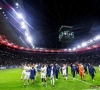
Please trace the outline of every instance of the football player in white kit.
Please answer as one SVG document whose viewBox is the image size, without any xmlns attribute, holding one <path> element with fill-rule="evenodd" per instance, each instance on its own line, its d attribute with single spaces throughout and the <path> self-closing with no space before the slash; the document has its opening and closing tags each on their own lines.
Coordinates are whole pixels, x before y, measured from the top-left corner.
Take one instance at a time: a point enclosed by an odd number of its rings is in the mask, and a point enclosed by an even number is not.
<svg viewBox="0 0 100 90">
<path fill-rule="evenodd" d="M 50 75 L 51 81 L 51 85 L 55 86 L 54 85 L 54 78 L 55 72 L 55 68 L 53 64 L 51 64 Z"/>
<path fill-rule="evenodd" d="M 25 67 L 26 69 L 26 63 L 25 66 L 24 64 L 22 68 L 23 72 L 22 70 L 21 81 L 24 77 L 26 72 Z"/>
<path fill-rule="evenodd" d="M 38 64 L 36 62 L 35 67 L 36 72 L 35 79 L 36 80 L 38 70 L 37 69 Z"/>
<path fill-rule="evenodd" d="M 67 75 L 66 66 L 67 65 L 63 64 L 62 71 L 63 76 L 67 81 Z"/>
<path fill-rule="evenodd" d="M 47 65 L 45 64 L 44 63 L 45 73 L 47 76 Z"/>
<path fill-rule="evenodd" d="M 31 68 L 29 64 L 26 66 L 25 65 L 22 73 L 21 78 L 22 80 L 22 74 L 24 77 L 24 86 L 23 87 L 27 85 L 27 82 L 29 85 L 30 73 Z"/>
<path fill-rule="evenodd" d="M 46 71 L 44 65 L 42 65 L 41 69 L 41 73 L 42 83 L 43 87 L 46 82 Z"/>
</svg>

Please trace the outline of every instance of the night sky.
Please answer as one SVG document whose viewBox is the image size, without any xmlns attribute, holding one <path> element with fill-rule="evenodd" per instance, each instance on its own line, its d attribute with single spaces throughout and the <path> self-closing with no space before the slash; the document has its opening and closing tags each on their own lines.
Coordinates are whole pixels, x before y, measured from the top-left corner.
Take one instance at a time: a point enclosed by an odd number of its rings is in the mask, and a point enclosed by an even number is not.
<svg viewBox="0 0 100 90">
<path fill-rule="evenodd" d="M 23 0 L 23 4 L 25 12 L 26 19 L 29 24 L 34 28 L 30 28 L 31 35 L 33 39 L 34 44 L 36 47 L 53 48 L 65 48 L 74 47 L 83 42 L 99 34 L 100 30 L 100 0 Z M 59 42 L 59 30 L 61 26 L 61 25 L 72 26 L 73 26 L 73 31 L 75 36 L 74 40 L 73 40 L 69 42 L 63 43 L 64 42 Z M 11 1 L 7 0 L 10 4 L 14 4 Z"/>
</svg>

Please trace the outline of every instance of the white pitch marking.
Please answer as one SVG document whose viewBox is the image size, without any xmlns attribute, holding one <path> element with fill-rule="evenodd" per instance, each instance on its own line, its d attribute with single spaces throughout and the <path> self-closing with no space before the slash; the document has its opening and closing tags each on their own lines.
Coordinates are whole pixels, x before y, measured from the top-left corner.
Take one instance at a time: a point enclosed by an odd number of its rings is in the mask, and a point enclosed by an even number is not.
<svg viewBox="0 0 100 90">
<path fill-rule="evenodd" d="M 83 81 L 80 80 L 75 78 L 75 80 L 80 81 L 89 85 L 93 85 L 93 84 Z M 72 78 L 71 76 L 70 78 Z"/>
</svg>

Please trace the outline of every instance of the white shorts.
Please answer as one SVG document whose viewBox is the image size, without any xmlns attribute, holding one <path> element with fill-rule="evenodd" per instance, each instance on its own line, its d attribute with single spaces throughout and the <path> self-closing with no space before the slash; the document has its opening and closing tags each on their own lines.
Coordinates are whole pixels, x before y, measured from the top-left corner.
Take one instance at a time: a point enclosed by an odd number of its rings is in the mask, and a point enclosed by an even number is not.
<svg viewBox="0 0 100 90">
<path fill-rule="evenodd" d="M 54 78 L 54 74 L 51 73 L 50 78 Z"/>
<path fill-rule="evenodd" d="M 65 71 L 63 71 L 63 75 L 67 75 Z"/>
<path fill-rule="evenodd" d="M 46 74 L 44 73 L 42 73 L 41 76 L 41 78 L 46 78 Z"/>
<path fill-rule="evenodd" d="M 30 77 L 30 72 L 26 72 L 24 78 L 25 79 L 29 79 Z"/>
</svg>

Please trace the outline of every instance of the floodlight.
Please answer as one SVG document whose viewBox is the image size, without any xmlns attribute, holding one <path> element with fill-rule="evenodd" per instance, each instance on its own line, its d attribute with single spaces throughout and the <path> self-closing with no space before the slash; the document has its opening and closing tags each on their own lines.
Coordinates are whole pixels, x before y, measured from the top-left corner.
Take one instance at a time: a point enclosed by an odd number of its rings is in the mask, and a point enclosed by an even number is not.
<svg viewBox="0 0 100 90">
<path fill-rule="evenodd" d="M 82 42 L 82 47 L 88 46 L 87 45 L 87 43 L 85 41 L 83 44 Z"/>
<path fill-rule="evenodd" d="M 23 19 L 23 17 L 21 13 L 17 13 L 18 18 Z"/>
<path fill-rule="evenodd" d="M 3 15 L 6 16 L 6 14 Z"/>
<path fill-rule="evenodd" d="M 27 39 L 30 44 L 32 42 L 32 38 L 29 36 L 28 35 Z"/>
<path fill-rule="evenodd" d="M 68 49 L 70 51 L 73 49 Z"/>
<path fill-rule="evenodd" d="M 89 43 L 92 43 L 93 42 L 92 38 L 90 41 L 89 39 Z"/>
<path fill-rule="evenodd" d="M 8 17 L 5 18 L 8 19 Z"/>
<path fill-rule="evenodd" d="M 79 46 L 78 44 L 77 48 L 81 48 L 80 44 Z"/>
<path fill-rule="evenodd" d="M 25 35 L 28 36 L 28 34 L 29 33 L 25 32 Z"/>
<path fill-rule="evenodd" d="M 73 50 L 76 50 L 76 47 L 74 47 Z"/>
<path fill-rule="evenodd" d="M 21 22 L 22 28 L 26 28 L 26 26 L 24 22 Z"/>
<path fill-rule="evenodd" d="M 18 2 L 17 4 L 16 2 L 16 6 L 19 6 Z"/>
<path fill-rule="evenodd" d="M 98 36 L 95 37 L 94 40 L 99 40 L 100 38 L 99 34 Z"/>
<path fill-rule="evenodd" d="M 38 47 L 35 48 L 38 49 Z"/>
<path fill-rule="evenodd" d="M 0 7 L 0 11 L 2 8 L 3 7 Z"/>
</svg>

